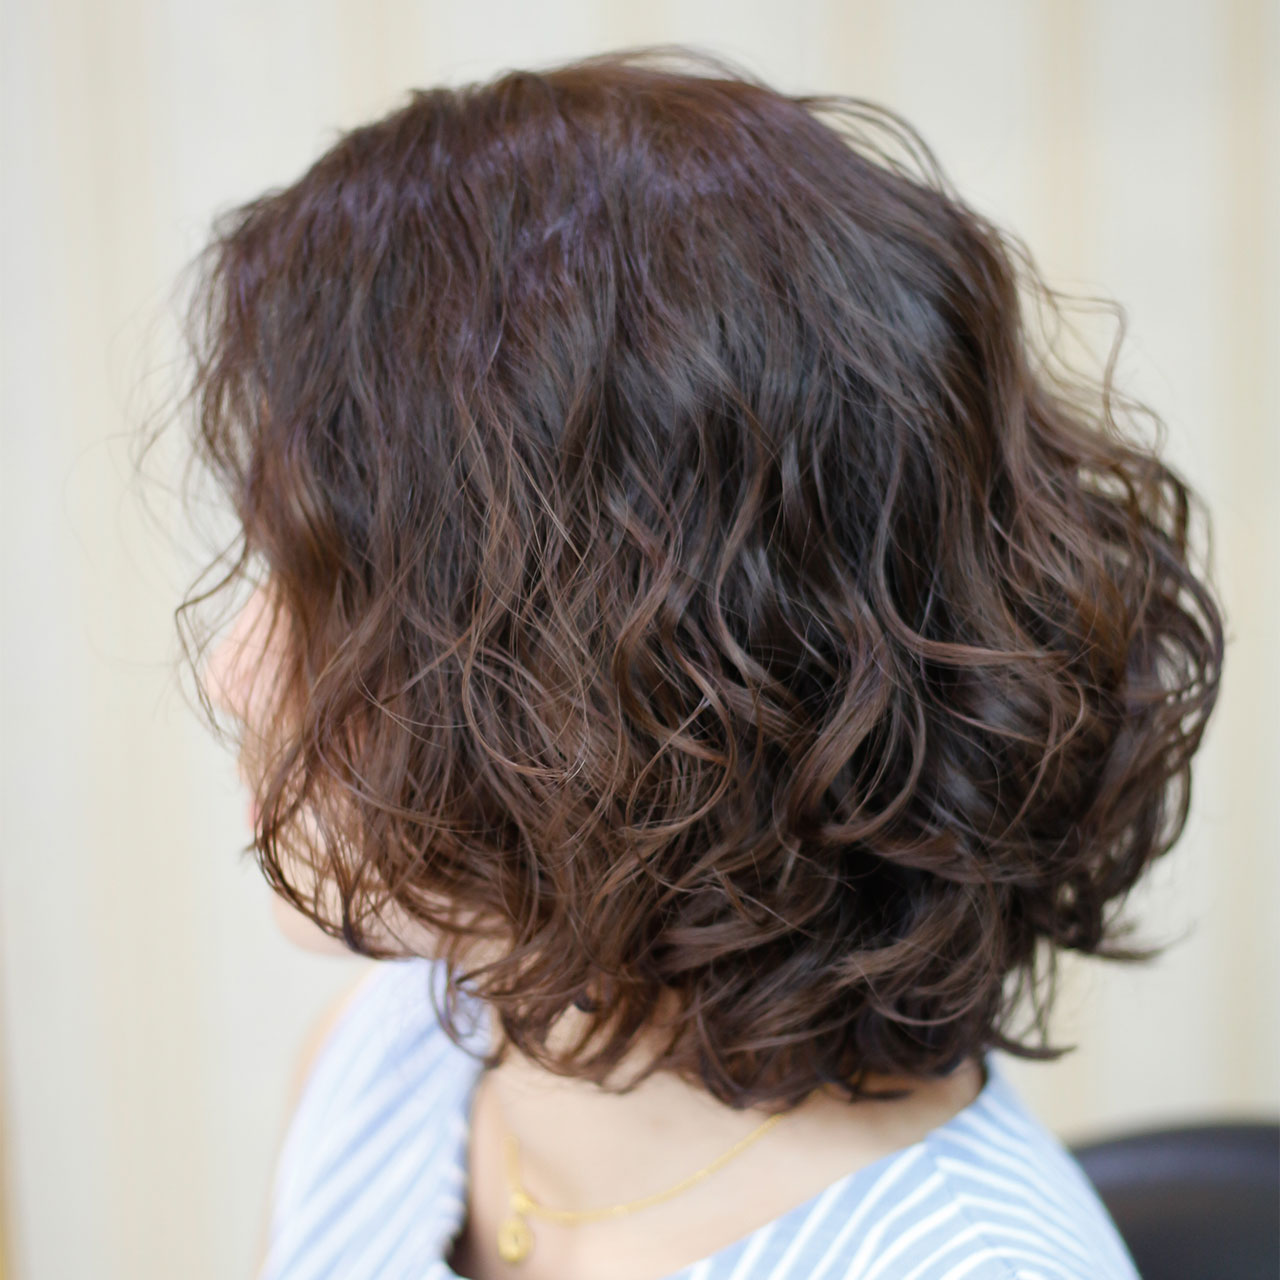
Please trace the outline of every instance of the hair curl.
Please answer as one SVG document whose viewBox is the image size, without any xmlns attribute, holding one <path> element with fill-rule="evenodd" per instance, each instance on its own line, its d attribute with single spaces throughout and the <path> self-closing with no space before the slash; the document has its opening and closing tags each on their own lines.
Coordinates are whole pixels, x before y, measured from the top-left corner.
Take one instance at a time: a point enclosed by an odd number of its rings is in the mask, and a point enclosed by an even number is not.
<svg viewBox="0 0 1280 1280">
<path fill-rule="evenodd" d="M 1021 1043 L 1007 1024 L 1027 993 L 1043 1040 L 1059 949 L 1136 961 L 1161 950 L 1119 947 L 1114 907 L 1182 833 L 1190 798 L 1190 763 L 1219 692 L 1224 622 L 1212 588 L 1190 566 L 1193 493 L 1157 450 L 1125 436 L 1122 417 L 1159 419 L 1111 385 L 1124 314 L 1103 375 L 1086 378 L 1038 348 L 1019 289 L 1061 315 L 1024 246 L 963 203 L 918 135 L 893 112 L 857 97 L 782 94 L 719 58 L 665 46 L 611 52 L 540 72 L 512 70 L 485 83 L 417 91 L 384 119 L 347 131 L 299 178 L 217 218 L 188 314 L 195 452 L 230 497 L 240 528 L 233 565 L 213 590 L 186 598 L 177 615 L 262 568 L 289 637 L 254 847 L 271 886 L 354 951 L 388 957 L 367 926 L 393 910 L 437 933 L 448 970 L 447 1034 L 463 989 L 495 1006 L 508 1041 L 549 1069 L 602 1082 L 670 995 L 669 1037 L 646 1071 L 672 1070 L 731 1106 L 791 1107 L 824 1083 L 860 1098 L 864 1073 L 935 1077 L 990 1046 L 1035 1059 L 1069 1050 Z M 591 1013 L 592 1054 L 551 1055 L 548 1028 L 575 1001 Z M 460 956 L 485 924 L 509 940 L 502 958 L 460 977 Z M 287 848 L 286 828 L 307 807 L 321 838 Z M 319 884 L 335 885 L 342 918 L 323 910 Z"/>
</svg>

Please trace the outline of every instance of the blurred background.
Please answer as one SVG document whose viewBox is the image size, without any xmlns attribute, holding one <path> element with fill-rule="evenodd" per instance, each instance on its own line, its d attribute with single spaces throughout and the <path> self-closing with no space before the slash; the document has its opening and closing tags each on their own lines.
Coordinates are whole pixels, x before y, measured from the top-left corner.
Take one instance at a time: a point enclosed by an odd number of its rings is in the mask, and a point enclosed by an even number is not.
<svg viewBox="0 0 1280 1280">
<path fill-rule="evenodd" d="M 407 88 L 469 80 L 624 45 L 677 41 L 728 57 L 787 91 L 835 91 L 876 98 L 916 124 L 968 201 L 1025 239 L 1052 286 L 1120 300 L 1129 318 L 1117 379 L 1168 423 L 1167 454 L 1210 504 L 1215 571 L 1229 619 L 1223 697 L 1198 760 L 1188 832 L 1128 901 L 1141 940 L 1173 944 L 1146 967 L 1064 961 L 1053 1034 L 1078 1049 L 1054 1065 L 1003 1059 L 1009 1074 L 1044 1120 L 1070 1143 L 1159 1122 L 1275 1115 L 1280 1041 L 1280 843 L 1272 810 L 1280 785 L 1277 305 L 1280 301 L 1280 7 L 1266 0 L 654 0 L 645 3 L 250 0 L 7 0 L 3 27 L 3 842 L 0 848 L 0 1137 L 5 1275 L 23 1280 L 93 1275 L 100 1280 L 193 1280 L 250 1275 L 299 1044 L 324 1007 L 367 963 L 297 950 L 277 930 L 258 871 L 239 851 L 251 837 L 233 764 L 192 713 L 171 615 L 204 551 L 162 492 L 143 511 L 132 476 L 132 441 L 175 377 L 173 283 L 219 210 L 295 178 L 342 130 L 399 105 Z M 1083 329 L 1104 356 L 1115 326 L 1103 317 Z"/>
</svg>

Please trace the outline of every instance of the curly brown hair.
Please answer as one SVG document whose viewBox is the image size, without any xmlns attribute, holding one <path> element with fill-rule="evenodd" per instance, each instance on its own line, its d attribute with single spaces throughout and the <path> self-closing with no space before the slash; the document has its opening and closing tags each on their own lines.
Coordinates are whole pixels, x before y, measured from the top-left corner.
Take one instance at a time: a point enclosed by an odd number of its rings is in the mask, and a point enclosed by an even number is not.
<svg viewBox="0 0 1280 1280">
<path fill-rule="evenodd" d="M 937 1076 L 993 1046 L 1030 1059 L 1063 1055 L 1045 1041 L 1058 950 L 1142 961 L 1161 949 L 1122 947 L 1115 907 L 1186 824 L 1191 761 L 1219 692 L 1224 620 L 1206 571 L 1193 571 L 1189 522 L 1201 499 L 1126 423 L 1161 420 L 1112 385 L 1124 311 L 1105 371 L 1081 375 L 1035 334 L 1029 300 L 1060 321 L 1063 308 L 1023 245 L 962 202 L 921 138 L 895 113 L 858 97 L 783 94 L 722 58 L 661 45 L 416 92 L 386 117 L 346 132 L 298 179 L 217 217 L 187 315 L 194 456 L 231 499 L 240 531 L 223 578 L 176 611 L 188 656 L 186 610 L 261 571 L 288 636 L 254 847 L 271 886 L 356 953 L 404 955 L 370 927 L 395 913 L 435 933 L 449 976 L 442 1025 L 456 1043 L 460 992 L 494 1009 L 508 1042 L 546 1068 L 602 1083 L 668 997 L 676 1010 L 648 1070 L 670 1070 L 734 1107 L 790 1108 L 824 1083 L 860 1098 L 864 1074 Z M 548 1030 L 575 1001 L 592 1013 L 578 1053 L 552 1054 Z M 508 940 L 498 959 L 460 974 L 466 944 L 481 936 Z M 1022 1043 L 1008 1024 L 1028 994 L 1041 1044 Z M 286 831 L 305 808 L 318 838 L 290 843 Z"/>
</svg>

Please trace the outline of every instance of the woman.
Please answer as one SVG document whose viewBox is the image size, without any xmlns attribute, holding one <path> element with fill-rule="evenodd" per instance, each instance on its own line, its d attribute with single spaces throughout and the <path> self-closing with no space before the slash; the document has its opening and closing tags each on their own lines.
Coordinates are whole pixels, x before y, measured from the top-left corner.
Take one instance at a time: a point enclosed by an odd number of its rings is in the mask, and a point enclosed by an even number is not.
<svg viewBox="0 0 1280 1280">
<path fill-rule="evenodd" d="M 1134 1279 L 1132 1260 L 1077 1164 L 1013 1091 L 991 1052 L 1055 1059 L 1044 1028 L 1059 948 L 1124 960 L 1155 953 L 1118 946 L 1112 907 L 1182 832 L 1192 757 L 1217 696 L 1224 628 L 1212 590 L 1190 567 L 1187 484 L 1121 428 L 1141 407 L 1038 350 L 1018 293 L 1054 303 L 1023 251 L 956 197 L 922 141 L 896 115 L 855 99 L 786 96 L 718 61 L 682 67 L 669 50 L 635 50 L 413 95 L 388 117 L 346 133 L 299 180 L 227 214 L 215 228 L 192 309 L 196 446 L 232 499 L 242 536 L 222 586 L 255 588 L 203 671 L 212 699 L 236 717 L 261 866 L 283 905 L 336 945 L 382 960 L 339 1013 L 311 1066 L 278 1163 L 264 1276 L 567 1280 Z M 1011 1026 L 1026 998 L 1040 1044 Z"/>
</svg>

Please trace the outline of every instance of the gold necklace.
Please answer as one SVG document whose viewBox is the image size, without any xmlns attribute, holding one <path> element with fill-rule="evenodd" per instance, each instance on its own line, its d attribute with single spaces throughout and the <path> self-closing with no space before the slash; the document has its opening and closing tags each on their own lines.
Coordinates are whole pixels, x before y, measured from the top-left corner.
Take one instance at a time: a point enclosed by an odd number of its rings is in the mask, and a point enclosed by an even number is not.
<svg viewBox="0 0 1280 1280">
<path fill-rule="evenodd" d="M 548 1220 L 566 1223 L 578 1223 L 619 1216 L 668 1199 L 710 1175 L 783 1118 L 783 1112 L 772 1116 L 710 1164 L 668 1190 L 631 1202 L 594 1210 L 578 1211 L 552 1209 L 538 1204 L 527 1193 L 518 1179 L 518 1145 L 514 1135 L 507 1135 L 504 1145 L 507 1177 L 510 1189 L 510 1214 L 499 1227 L 497 1241 L 499 1256 L 506 1262 L 520 1262 L 529 1256 L 533 1243 L 533 1235 L 526 1216 L 534 1214 Z"/>
</svg>

